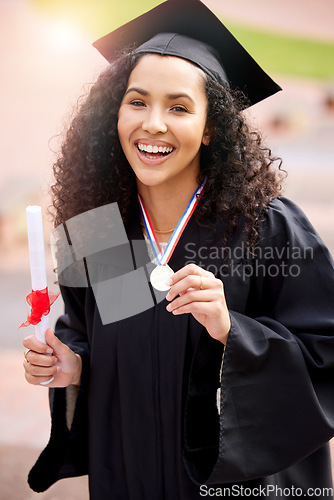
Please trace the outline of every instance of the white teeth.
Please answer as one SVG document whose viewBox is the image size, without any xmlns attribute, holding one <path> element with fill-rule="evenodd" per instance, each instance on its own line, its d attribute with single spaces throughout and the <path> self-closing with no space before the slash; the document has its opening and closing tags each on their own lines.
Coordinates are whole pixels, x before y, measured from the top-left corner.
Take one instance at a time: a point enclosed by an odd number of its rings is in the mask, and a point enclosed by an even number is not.
<svg viewBox="0 0 334 500">
<path fill-rule="evenodd" d="M 139 150 L 144 152 L 151 153 L 170 153 L 173 151 L 173 147 L 165 147 L 159 146 L 159 147 L 155 145 L 154 146 L 150 145 L 146 145 L 139 143 L 137 145 Z"/>
</svg>

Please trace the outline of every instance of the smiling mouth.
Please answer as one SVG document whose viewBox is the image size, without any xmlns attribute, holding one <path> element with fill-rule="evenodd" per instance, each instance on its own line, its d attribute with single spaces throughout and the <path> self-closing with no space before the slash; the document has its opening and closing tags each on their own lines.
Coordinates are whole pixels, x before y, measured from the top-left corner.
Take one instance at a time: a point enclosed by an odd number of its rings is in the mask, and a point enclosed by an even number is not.
<svg viewBox="0 0 334 500">
<path fill-rule="evenodd" d="M 153 159 L 164 157 L 168 156 L 169 155 L 173 152 L 175 148 L 171 146 L 170 147 L 160 146 L 145 145 L 138 143 L 135 145 L 140 153 L 148 158 Z"/>
</svg>

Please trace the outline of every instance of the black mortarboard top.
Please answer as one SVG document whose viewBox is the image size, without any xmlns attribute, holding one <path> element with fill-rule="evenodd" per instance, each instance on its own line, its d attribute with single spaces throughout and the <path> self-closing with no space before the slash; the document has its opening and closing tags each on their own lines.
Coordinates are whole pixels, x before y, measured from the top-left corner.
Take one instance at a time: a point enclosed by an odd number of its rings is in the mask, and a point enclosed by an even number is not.
<svg viewBox="0 0 334 500">
<path fill-rule="evenodd" d="M 216 16 L 199 0 L 168 0 L 98 40 L 92 45 L 110 62 L 117 56 L 122 49 L 129 45 L 137 46 L 136 52 L 150 52 L 167 55 L 174 55 L 188 60 L 196 64 L 217 81 L 224 83 L 228 82 L 231 87 L 240 89 L 248 98 L 252 105 L 276 93 L 281 89 L 261 68 Z"/>
</svg>

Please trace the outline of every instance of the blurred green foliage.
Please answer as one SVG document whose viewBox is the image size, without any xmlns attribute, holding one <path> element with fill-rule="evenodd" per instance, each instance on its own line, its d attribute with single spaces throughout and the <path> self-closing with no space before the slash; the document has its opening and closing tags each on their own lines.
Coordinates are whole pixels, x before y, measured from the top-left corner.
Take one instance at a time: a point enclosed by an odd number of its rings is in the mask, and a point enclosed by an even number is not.
<svg viewBox="0 0 334 500">
<path fill-rule="evenodd" d="M 334 44 L 271 33 L 236 25 L 225 20 L 225 24 L 260 65 L 271 74 L 278 74 L 317 79 L 334 80 Z M 91 33 L 93 40 L 107 33 L 161 3 L 161 0 L 99 0 L 95 2 L 91 0 L 31 0 L 32 4 L 41 9 L 46 13 L 60 19 L 73 23 Z"/>
<path fill-rule="evenodd" d="M 300 77 L 305 77 L 334 80 L 334 44 L 318 41 L 253 30 L 243 27 L 233 25 L 226 23 L 228 27 L 235 36 L 247 49 L 258 62 L 270 73 L 276 73 Z"/>
</svg>

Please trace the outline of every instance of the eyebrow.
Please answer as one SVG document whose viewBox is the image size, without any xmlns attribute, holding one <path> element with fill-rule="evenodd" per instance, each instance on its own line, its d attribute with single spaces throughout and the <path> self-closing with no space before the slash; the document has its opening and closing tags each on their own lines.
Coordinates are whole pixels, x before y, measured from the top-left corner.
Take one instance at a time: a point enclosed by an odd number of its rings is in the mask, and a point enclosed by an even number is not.
<svg viewBox="0 0 334 500">
<path fill-rule="evenodd" d="M 181 98 L 185 98 L 187 99 L 194 104 L 194 100 L 187 94 L 185 93 L 176 93 L 172 94 L 167 94 L 166 96 L 168 100 L 175 100 Z M 148 96 L 149 92 L 143 89 L 135 87 L 131 87 L 125 92 L 125 96 L 126 95 L 131 92 L 136 92 L 144 96 Z"/>
</svg>

